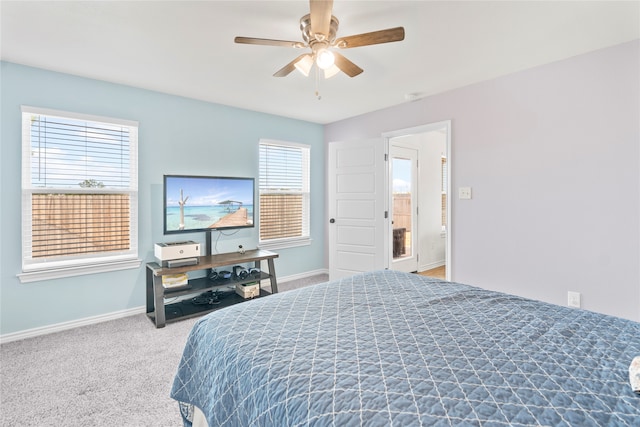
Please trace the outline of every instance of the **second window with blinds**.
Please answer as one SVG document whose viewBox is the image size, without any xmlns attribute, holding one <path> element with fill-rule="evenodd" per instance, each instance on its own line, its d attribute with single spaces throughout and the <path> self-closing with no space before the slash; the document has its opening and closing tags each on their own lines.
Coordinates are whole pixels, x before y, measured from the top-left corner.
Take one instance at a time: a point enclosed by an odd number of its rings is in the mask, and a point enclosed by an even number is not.
<svg viewBox="0 0 640 427">
<path fill-rule="evenodd" d="M 259 148 L 259 246 L 265 248 L 280 248 L 306 245 L 310 244 L 310 146 L 297 143 L 268 140 L 260 140 Z"/>
</svg>

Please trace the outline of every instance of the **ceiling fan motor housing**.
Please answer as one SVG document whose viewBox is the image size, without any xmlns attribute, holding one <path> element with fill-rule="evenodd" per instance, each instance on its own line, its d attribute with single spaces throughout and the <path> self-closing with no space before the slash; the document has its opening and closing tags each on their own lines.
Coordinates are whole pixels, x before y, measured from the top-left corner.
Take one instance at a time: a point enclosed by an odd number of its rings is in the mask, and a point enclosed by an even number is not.
<svg viewBox="0 0 640 427">
<path fill-rule="evenodd" d="M 329 33 L 330 34 L 326 35 L 319 33 L 313 33 L 311 26 L 311 15 L 307 14 L 300 19 L 300 29 L 302 33 L 303 40 L 310 46 L 312 47 L 315 42 L 323 42 L 331 46 L 335 41 L 339 23 L 338 19 L 332 15 L 331 17 Z"/>
</svg>

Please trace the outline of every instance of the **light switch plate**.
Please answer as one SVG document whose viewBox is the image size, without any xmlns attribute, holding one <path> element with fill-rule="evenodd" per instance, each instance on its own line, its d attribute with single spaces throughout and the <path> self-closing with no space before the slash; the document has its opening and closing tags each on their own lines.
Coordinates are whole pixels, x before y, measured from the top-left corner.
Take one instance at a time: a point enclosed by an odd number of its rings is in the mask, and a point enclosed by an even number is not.
<svg viewBox="0 0 640 427">
<path fill-rule="evenodd" d="M 471 199 L 471 187 L 459 187 L 459 199 Z"/>
</svg>

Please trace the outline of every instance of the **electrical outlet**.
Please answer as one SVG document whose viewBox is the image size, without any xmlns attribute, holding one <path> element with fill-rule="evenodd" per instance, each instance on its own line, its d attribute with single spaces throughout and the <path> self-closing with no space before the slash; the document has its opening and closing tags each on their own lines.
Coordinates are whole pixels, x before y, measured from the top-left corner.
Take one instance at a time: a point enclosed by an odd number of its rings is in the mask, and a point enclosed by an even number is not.
<svg viewBox="0 0 640 427">
<path fill-rule="evenodd" d="M 579 292 L 575 292 L 569 291 L 568 294 L 568 305 L 569 307 L 573 307 L 580 308 L 581 306 L 581 295 Z"/>
</svg>

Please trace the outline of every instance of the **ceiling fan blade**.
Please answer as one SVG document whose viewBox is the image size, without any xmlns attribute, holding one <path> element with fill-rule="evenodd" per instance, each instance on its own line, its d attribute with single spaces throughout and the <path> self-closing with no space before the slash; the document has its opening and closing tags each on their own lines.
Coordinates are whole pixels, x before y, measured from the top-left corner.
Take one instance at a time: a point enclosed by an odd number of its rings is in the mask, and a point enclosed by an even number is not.
<svg viewBox="0 0 640 427">
<path fill-rule="evenodd" d="M 306 47 L 305 43 L 293 41 L 278 40 L 258 38 L 242 37 L 235 37 L 235 43 L 246 44 L 258 45 L 277 46 L 286 47 L 301 48 Z"/>
<path fill-rule="evenodd" d="M 322 34 L 325 40 L 329 36 L 333 4 L 333 0 L 310 0 L 310 13 L 311 31 L 315 34 Z"/>
<path fill-rule="evenodd" d="M 358 75 L 364 71 L 355 64 L 339 53 L 334 51 L 333 53 L 335 58 L 335 65 L 342 71 L 350 77 L 354 77 Z"/>
<path fill-rule="evenodd" d="M 308 54 L 302 54 L 279 70 L 272 76 L 277 77 L 284 77 L 291 73 L 292 71 L 296 69 L 295 64 L 307 56 L 311 56 L 311 55 L 307 53 Z"/>
<path fill-rule="evenodd" d="M 339 38 L 335 41 L 334 45 L 339 48 L 343 49 L 371 45 L 400 41 L 404 40 L 405 32 L 403 27 L 397 27 L 388 29 Z"/>
</svg>

